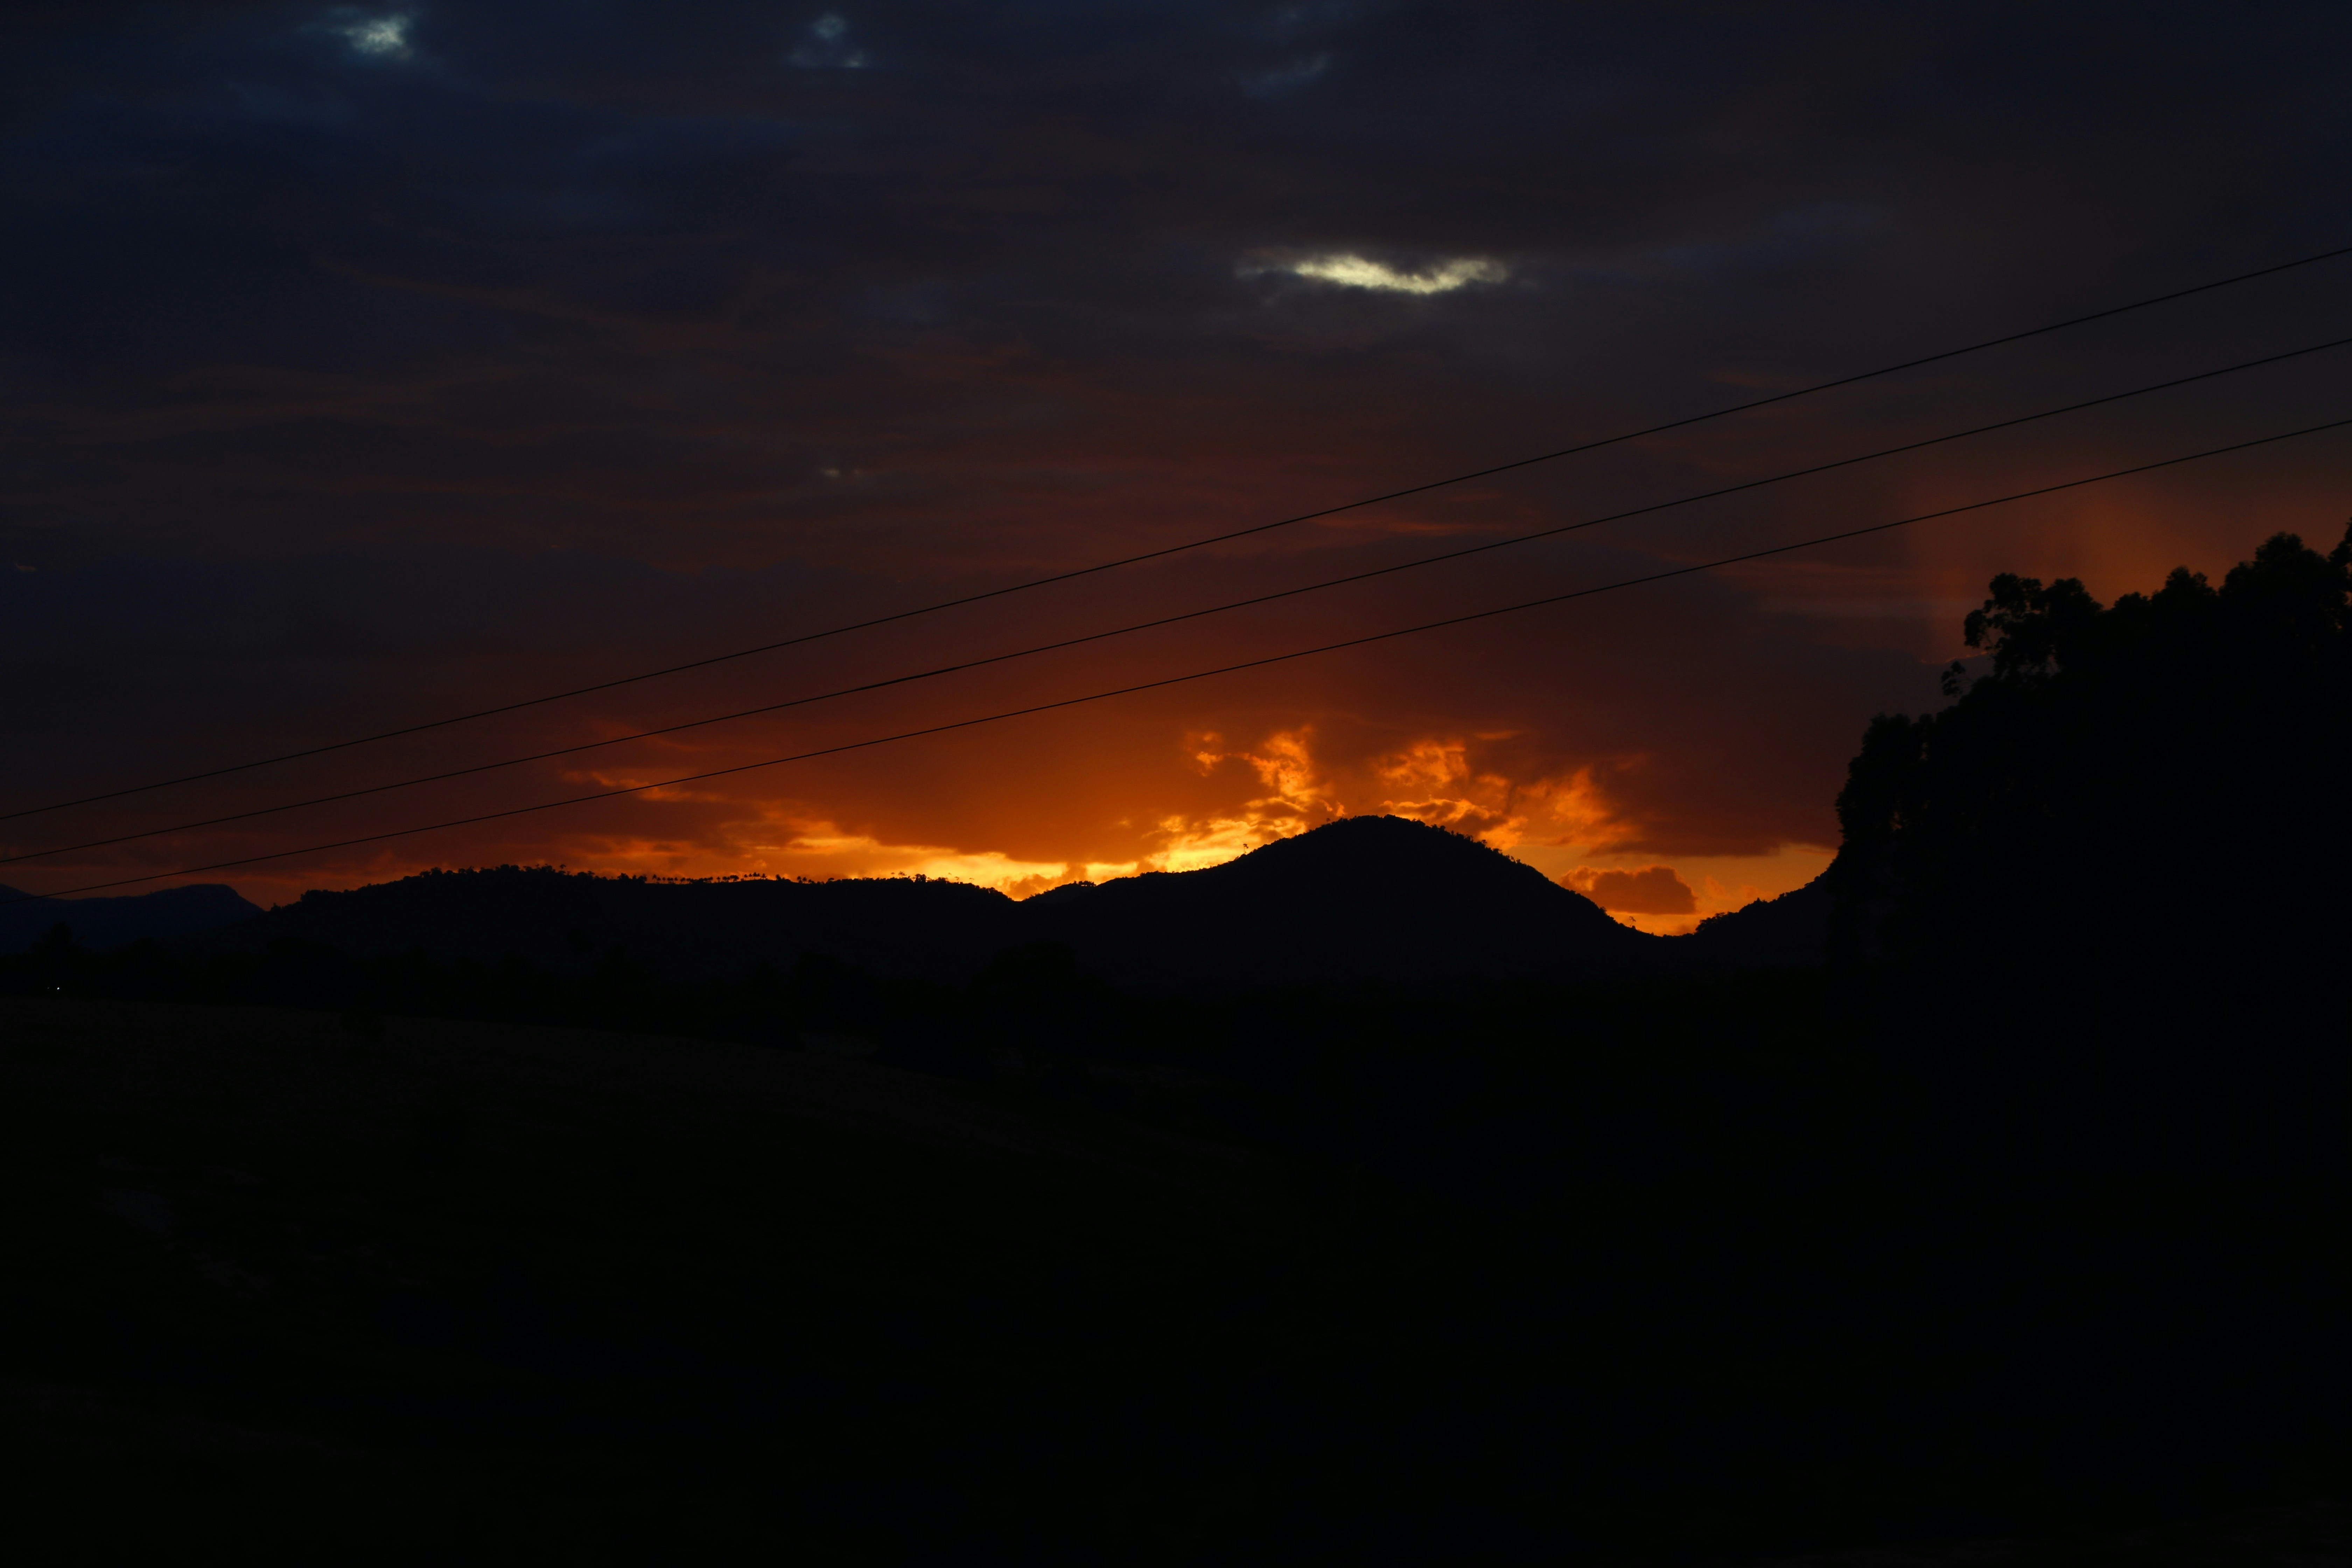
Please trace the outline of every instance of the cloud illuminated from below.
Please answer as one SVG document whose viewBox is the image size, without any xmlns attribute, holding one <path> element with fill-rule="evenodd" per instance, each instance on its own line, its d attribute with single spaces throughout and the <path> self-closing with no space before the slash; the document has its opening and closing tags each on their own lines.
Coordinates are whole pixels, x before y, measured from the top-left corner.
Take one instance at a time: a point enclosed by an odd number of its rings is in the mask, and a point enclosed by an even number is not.
<svg viewBox="0 0 2352 1568">
<path fill-rule="evenodd" d="M 1311 280 L 1379 291 L 1424 295 L 1450 292 L 1474 283 L 1501 283 L 1510 275 L 1504 265 L 1487 258 L 1464 258 L 1451 259 L 1424 269 L 1405 271 L 1353 253 L 1334 253 L 1269 264 L 1245 266 L 1244 272 L 1285 271 Z"/>
<path fill-rule="evenodd" d="M 358 16 L 335 24 L 331 30 L 341 36 L 355 54 L 382 58 L 407 58 L 413 51 L 407 34 L 414 18 L 398 13 L 375 16 Z"/>
</svg>

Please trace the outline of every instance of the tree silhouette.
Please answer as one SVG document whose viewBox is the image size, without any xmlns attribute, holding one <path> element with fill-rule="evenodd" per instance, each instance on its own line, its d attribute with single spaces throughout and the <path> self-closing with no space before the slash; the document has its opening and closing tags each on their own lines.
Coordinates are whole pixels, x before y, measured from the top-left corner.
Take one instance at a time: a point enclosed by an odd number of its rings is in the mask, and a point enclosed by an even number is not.
<svg viewBox="0 0 2352 1568">
<path fill-rule="evenodd" d="M 1966 1125 L 2017 1157 L 2097 1163 L 2313 1164 L 2341 1160 L 2347 1118 L 2340 1001 L 2335 983 L 2344 955 L 2347 767 L 2352 758 L 2352 535 L 2325 557 L 2289 533 L 2273 537 L 2215 587 L 2200 574 L 2176 569 L 2158 591 L 2101 606 L 2077 581 L 1999 576 L 1964 631 L 1990 666 L 1972 681 L 1960 663 L 1946 673 L 1952 705 L 1933 716 L 1882 716 L 1871 724 L 1838 805 L 1845 840 L 1835 873 L 1843 963 L 1883 953 L 1888 1036 L 1938 1083 L 1956 1128 Z"/>
</svg>

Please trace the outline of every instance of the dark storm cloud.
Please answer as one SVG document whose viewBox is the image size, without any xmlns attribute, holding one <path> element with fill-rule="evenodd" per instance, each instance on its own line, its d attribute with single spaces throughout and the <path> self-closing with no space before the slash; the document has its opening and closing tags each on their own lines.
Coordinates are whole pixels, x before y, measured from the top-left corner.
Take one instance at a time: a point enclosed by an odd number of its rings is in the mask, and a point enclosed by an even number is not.
<svg viewBox="0 0 2352 1568">
<path fill-rule="evenodd" d="M 1286 459 L 1330 450 L 1354 418 L 1412 422 L 1373 483 L 1709 394 L 1695 376 L 1842 370 L 1904 330 L 1903 302 L 1969 300 L 1940 339 L 2131 285 L 2308 245 L 2319 217 L 2307 184 L 2340 153 L 2341 128 L 2319 113 L 2341 25 L 2331 9 L 1697 9 L 1524 6 L 442 6 L 104 9 L 47 22 L 18 73 L 82 72 L 13 139 L 12 405 L 32 460 L 10 485 L 13 522 L 55 548 L 78 536 L 234 550 L 420 532 L 635 548 L 656 526 L 676 560 L 855 548 L 858 538 L 1018 556 L 1074 547 L 1007 514 L 1043 506 L 1090 533 L 1109 520 L 1093 480 L 1155 462 L 1222 459 L 1254 429 Z M 1489 258 L 1512 278 L 1420 300 L 1248 268 L 1251 260 L 1339 253 L 1407 269 Z M 361 47 L 367 26 L 397 26 L 398 53 Z M 848 494 L 825 470 L 872 476 Z M 1245 460 L 1232 488 L 1264 493 Z"/>
<path fill-rule="evenodd" d="M 0 552 L 15 668 L 37 670 L 9 724 L 12 775 L 64 791 L 178 755 L 229 756 L 603 675 L 1340 500 L 2340 243 L 2347 19 L 2341 6 L 1704 6 L 1507 5 L 469 5 L 24 6 L 8 26 L 0 160 L 11 237 L 0 255 Z M 1300 734 L 1350 809 L 1411 796 L 1423 755 L 1517 792 L 1582 775 L 1607 796 L 1628 853 L 1737 853 L 1822 837 L 1845 751 L 1874 707 L 1925 701 L 1924 673 L 1992 569 L 2148 578 L 2174 558 L 2225 566 L 2262 527 L 2336 516 L 2341 445 L 1952 531 L 1394 648 L 982 743 L 951 781 L 917 762 L 835 764 L 782 785 L 811 815 L 882 839 L 1121 861 L 1131 853 L 1050 799 L 1057 777 L 1103 819 L 1232 814 L 1270 734 Z M 2352 331 L 2341 273 L 2315 271 L 1967 364 L 1404 506 L 841 651 L 530 718 L 516 750 L 866 668 L 1007 645 L 1068 619 L 1198 603 L 1643 501 Z M 1705 557 L 2333 415 L 2341 366 L 2316 360 L 2225 385 L 1381 589 L 941 694 L 984 709 L 1101 670 L 1143 675 L 1518 595 L 1523 585 Z M 601 817 L 709 836 L 730 805 L 680 804 Z M 1217 733 L 1228 760 L 1198 773 L 1176 765 L 1186 732 Z"/>
</svg>

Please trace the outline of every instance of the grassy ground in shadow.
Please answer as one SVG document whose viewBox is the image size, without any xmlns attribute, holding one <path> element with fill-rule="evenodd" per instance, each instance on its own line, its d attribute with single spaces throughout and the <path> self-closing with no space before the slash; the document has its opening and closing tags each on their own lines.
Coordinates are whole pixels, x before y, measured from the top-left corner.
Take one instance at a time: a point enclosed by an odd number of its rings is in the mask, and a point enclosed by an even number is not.
<svg viewBox="0 0 2352 1568">
<path fill-rule="evenodd" d="M 446 1021 L 38 997 L 0 999 L 0 1096 L 10 1170 L 5 1393 L 16 1543 L 53 1561 L 189 1546 L 346 1560 L 524 1552 L 615 1560 L 691 1551 L 796 1550 L 829 1562 L 1697 1562 L 1910 1536 L 2022 1534 L 2089 1544 L 2122 1523 L 2331 1485 L 2324 1363 L 2347 1299 L 2340 1194 L 2141 1177 L 2024 1182 L 1761 1163 L 1610 1175 L 1570 1164 L 1510 1203 L 1433 1191 L 1336 1158 L 1204 1142 L 1009 1085 L 971 1084 L 809 1051 Z"/>
</svg>

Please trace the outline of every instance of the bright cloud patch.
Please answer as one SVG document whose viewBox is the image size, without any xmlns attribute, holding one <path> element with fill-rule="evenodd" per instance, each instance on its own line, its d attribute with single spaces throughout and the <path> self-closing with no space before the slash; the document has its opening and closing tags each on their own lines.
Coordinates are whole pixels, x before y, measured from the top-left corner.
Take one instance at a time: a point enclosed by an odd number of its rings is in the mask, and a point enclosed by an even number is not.
<svg viewBox="0 0 2352 1568">
<path fill-rule="evenodd" d="M 1224 862 L 1274 839 L 1293 837 L 1347 814 L 1320 772 L 1311 752 L 1311 727 L 1274 733 L 1255 749 L 1227 748 L 1221 735 L 1206 732 L 1188 737 L 1187 747 L 1192 765 L 1205 775 L 1230 763 L 1244 763 L 1255 773 L 1266 794 L 1244 802 L 1236 812 L 1200 818 L 1173 816 L 1160 819 L 1153 835 L 1158 848 L 1142 859 L 1149 869 L 1176 871 L 1199 869 Z"/>
<path fill-rule="evenodd" d="M 1471 765 L 1466 741 L 1456 738 L 1424 738 L 1384 757 L 1373 759 L 1369 766 L 1383 789 L 1402 792 L 1399 795 L 1383 795 L 1370 809 L 1468 834 L 1506 850 L 1516 842 L 1526 819 L 1513 812 L 1514 781 L 1496 774 L 1480 773 Z"/>
<path fill-rule="evenodd" d="M 1232 746 L 1213 731 L 1188 735 L 1185 750 L 1193 767 L 1204 775 L 1237 763 L 1255 773 L 1264 793 L 1225 812 L 1196 817 L 1169 816 L 1157 822 L 1156 847 L 1141 858 L 1145 868 L 1175 871 L 1214 866 L 1276 838 L 1292 837 L 1349 815 L 1387 815 L 1411 818 L 1465 834 L 1507 853 L 1540 857 L 1605 854 L 1635 832 L 1603 795 L 1589 766 L 1567 775 L 1520 780 L 1473 763 L 1474 743 L 1511 740 L 1510 735 L 1424 736 L 1383 755 L 1333 762 L 1317 757 L 1312 725 L 1276 732 L 1253 747 Z"/>
<path fill-rule="evenodd" d="M 1058 863 L 1021 861 L 996 851 L 967 852 L 942 847 L 886 844 L 869 836 L 844 834 L 820 827 L 796 835 L 782 844 L 765 846 L 765 863 L 783 874 L 826 876 L 874 876 L 915 875 L 997 888 L 1019 896 L 1083 876 L 1092 868 Z"/>
<path fill-rule="evenodd" d="M 1352 253 L 1340 253 L 1281 263 L 1273 268 L 1254 268 L 1249 270 L 1284 270 L 1306 279 L 1352 288 L 1421 295 L 1448 292 L 1475 283 L 1497 283 L 1507 278 L 1509 272 L 1499 263 L 1485 258 L 1455 258 L 1423 270 L 1404 271 Z"/>
<path fill-rule="evenodd" d="M 332 29 L 343 37 L 356 54 L 378 58 L 404 58 L 412 52 L 408 34 L 413 19 L 402 14 L 383 16 L 356 18 L 338 25 Z"/>
</svg>

